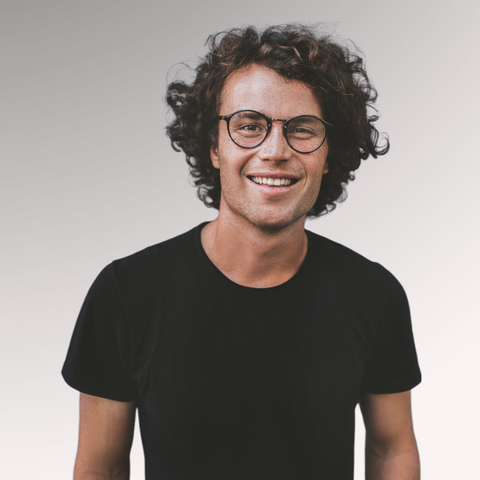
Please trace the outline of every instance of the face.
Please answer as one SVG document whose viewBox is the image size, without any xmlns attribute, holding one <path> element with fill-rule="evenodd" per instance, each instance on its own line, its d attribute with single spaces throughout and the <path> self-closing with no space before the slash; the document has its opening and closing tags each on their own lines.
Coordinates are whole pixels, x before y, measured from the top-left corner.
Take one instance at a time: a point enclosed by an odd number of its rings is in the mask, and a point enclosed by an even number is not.
<svg viewBox="0 0 480 480">
<path fill-rule="evenodd" d="M 299 153 L 290 148 L 283 134 L 283 122 L 273 121 L 270 132 L 262 144 L 252 149 L 245 149 L 238 146 L 230 139 L 226 122 L 222 120 L 219 123 L 219 133 L 217 146 L 211 148 L 211 158 L 214 166 L 220 170 L 221 186 L 220 217 L 245 221 L 259 228 L 271 230 L 284 228 L 299 222 L 304 223 L 307 214 L 314 204 L 320 191 L 322 175 L 328 171 L 326 161 L 328 150 L 327 140 L 317 151 L 307 154 Z M 239 110 L 248 109 L 260 112 L 271 118 L 286 120 L 297 115 L 310 115 L 323 118 L 321 107 L 309 87 L 302 82 L 287 80 L 272 70 L 264 66 L 254 64 L 233 73 L 227 78 L 220 97 L 219 115 L 226 115 Z M 269 183 L 280 183 L 280 186 L 265 184 L 263 179 L 271 179 Z"/>
</svg>

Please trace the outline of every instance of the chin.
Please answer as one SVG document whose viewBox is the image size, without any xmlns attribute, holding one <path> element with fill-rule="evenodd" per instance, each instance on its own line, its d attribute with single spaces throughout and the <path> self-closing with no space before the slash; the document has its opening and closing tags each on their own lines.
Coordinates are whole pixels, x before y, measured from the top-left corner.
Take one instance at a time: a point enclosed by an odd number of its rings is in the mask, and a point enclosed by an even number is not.
<svg viewBox="0 0 480 480">
<path fill-rule="evenodd" d="M 256 215 L 249 218 L 246 218 L 250 223 L 258 228 L 267 232 L 275 232 L 292 226 L 300 221 L 304 224 L 307 212 L 302 211 L 286 212 L 279 214 L 279 212 L 274 212 L 277 214 Z"/>
</svg>

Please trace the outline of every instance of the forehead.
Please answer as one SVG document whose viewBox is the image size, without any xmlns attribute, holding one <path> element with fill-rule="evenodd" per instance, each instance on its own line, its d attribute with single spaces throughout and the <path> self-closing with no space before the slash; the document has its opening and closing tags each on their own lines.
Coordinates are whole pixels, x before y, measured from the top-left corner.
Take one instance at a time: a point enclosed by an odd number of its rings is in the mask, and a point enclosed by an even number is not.
<svg viewBox="0 0 480 480">
<path fill-rule="evenodd" d="M 299 115 L 312 115 L 321 117 L 321 108 L 310 86 L 300 81 L 287 79 L 271 69 L 262 65 L 253 64 L 232 73 L 226 80 L 221 92 L 219 106 L 219 115 L 225 115 L 238 110 L 247 109 L 259 111 L 271 117 L 287 119 Z"/>
</svg>

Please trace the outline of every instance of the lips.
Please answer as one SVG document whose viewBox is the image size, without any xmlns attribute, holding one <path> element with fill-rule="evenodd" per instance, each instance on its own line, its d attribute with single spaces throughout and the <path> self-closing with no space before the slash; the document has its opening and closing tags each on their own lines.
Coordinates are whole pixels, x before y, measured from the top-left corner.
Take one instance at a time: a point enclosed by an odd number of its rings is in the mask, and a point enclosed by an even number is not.
<svg viewBox="0 0 480 480">
<path fill-rule="evenodd" d="M 280 186 L 288 186 L 296 182 L 297 180 L 293 178 L 282 177 L 274 176 L 276 177 L 256 176 L 247 176 L 251 181 L 259 185 L 264 185 L 277 187 Z"/>
</svg>

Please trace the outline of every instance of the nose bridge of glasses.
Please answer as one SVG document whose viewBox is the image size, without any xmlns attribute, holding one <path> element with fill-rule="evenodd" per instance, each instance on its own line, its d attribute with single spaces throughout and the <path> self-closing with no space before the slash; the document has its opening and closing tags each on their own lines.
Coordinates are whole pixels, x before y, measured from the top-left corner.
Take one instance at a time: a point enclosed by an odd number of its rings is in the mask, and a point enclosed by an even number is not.
<svg viewBox="0 0 480 480">
<path fill-rule="evenodd" d="M 281 119 L 271 118 L 272 119 L 268 119 L 268 124 L 269 130 L 272 130 L 273 122 L 281 122 L 284 124 L 280 127 L 282 130 L 282 134 L 284 138 L 288 145 L 290 145 L 288 138 L 288 134 L 287 136 L 288 131 L 287 129 L 289 120 L 285 119 Z"/>
<path fill-rule="evenodd" d="M 284 119 L 280 119 L 270 118 L 272 119 L 268 119 L 268 126 L 271 131 L 273 124 L 273 122 L 283 122 L 282 128 L 285 130 L 286 128 L 286 122 L 289 121 Z"/>
<path fill-rule="evenodd" d="M 267 149 L 273 148 L 275 150 L 279 149 L 283 151 L 287 147 L 288 149 L 289 143 L 287 137 L 285 125 L 287 120 L 281 119 L 267 118 L 268 125 L 268 129 L 267 133 L 262 142 Z M 273 128 L 274 122 L 283 122 L 283 125 L 279 125 L 280 130 Z"/>
<path fill-rule="evenodd" d="M 271 131 L 273 127 L 273 122 L 284 122 L 282 123 L 284 124 L 279 127 L 282 128 L 284 136 L 286 133 L 286 124 L 287 120 L 283 119 L 268 118 L 267 120 L 268 122 L 268 130 Z"/>
</svg>

